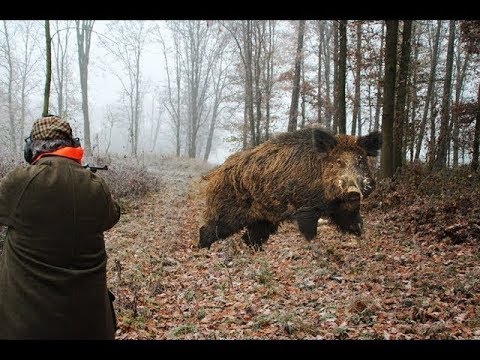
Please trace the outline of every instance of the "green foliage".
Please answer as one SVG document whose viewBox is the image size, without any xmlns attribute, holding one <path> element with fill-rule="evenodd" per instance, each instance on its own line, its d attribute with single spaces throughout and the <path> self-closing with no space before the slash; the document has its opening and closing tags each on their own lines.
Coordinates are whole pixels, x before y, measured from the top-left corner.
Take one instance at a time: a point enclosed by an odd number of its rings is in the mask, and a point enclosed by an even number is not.
<svg viewBox="0 0 480 360">
<path fill-rule="evenodd" d="M 185 324 L 181 325 L 172 330 L 171 333 L 172 337 L 177 337 L 183 335 L 190 334 L 188 333 L 193 333 L 196 331 L 196 327 L 194 325 L 190 324 Z"/>
</svg>

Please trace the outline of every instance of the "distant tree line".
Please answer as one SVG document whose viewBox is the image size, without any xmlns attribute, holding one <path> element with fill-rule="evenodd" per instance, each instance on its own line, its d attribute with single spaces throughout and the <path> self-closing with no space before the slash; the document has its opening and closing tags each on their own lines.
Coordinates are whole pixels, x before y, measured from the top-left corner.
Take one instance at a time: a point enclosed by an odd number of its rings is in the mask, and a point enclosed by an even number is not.
<svg viewBox="0 0 480 360">
<path fill-rule="evenodd" d="M 91 153 L 96 144 L 108 153 L 113 131 L 124 128 L 128 151 L 135 157 L 142 151 L 158 151 L 158 136 L 167 135 L 176 155 L 208 160 L 220 137 L 220 131 L 228 133 L 228 142 L 234 151 L 258 145 L 272 137 L 276 132 L 291 131 L 314 124 L 320 124 L 333 132 L 356 135 L 375 130 L 382 130 L 381 172 L 383 177 L 391 177 L 407 162 L 424 161 L 435 171 L 467 163 L 478 170 L 480 127 L 479 111 L 480 89 L 479 72 L 480 22 L 461 20 L 398 20 L 376 21 L 354 20 L 241 20 L 219 21 L 193 20 L 143 21 L 108 21 L 103 33 L 96 32 L 96 21 L 16 21 L 2 20 L 0 35 L 0 103 L 6 115 L 0 119 L 0 147 L 18 149 L 27 129 L 27 120 L 48 112 L 82 120 L 76 126 L 83 135 L 86 152 Z M 90 105 L 96 101 L 88 96 L 92 57 L 95 65 L 113 73 L 120 85 L 118 100 L 105 106 L 104 119 L 91 120 Z M 153 83 L 145 74 L 144 62 L 153 47 L 163 56 L 157 71 L 165 76 L 161 83 Z M 91 135 L 91 121 L 101 121 L 101 132 Z M 42 112 L 30 104 L 41 97 Z M 99 48 L 106 55 L 98 59 Z"/>
</svg>

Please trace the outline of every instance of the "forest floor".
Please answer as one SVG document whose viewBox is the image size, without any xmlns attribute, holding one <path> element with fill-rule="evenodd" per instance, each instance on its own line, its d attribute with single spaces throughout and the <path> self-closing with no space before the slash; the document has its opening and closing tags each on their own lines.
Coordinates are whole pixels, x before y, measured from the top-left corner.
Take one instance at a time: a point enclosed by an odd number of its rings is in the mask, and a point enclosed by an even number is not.
<svg viewBox="0 0 480 360">
<path fill-rule="evenodd" d="M 198 192 L 199 175 L 207 169 L 185 163 L 154 168 L 163 183 L 162 190 L 128 205 L 118 224 L 105 235 L 108 255 L 108 286 L 116 296 L 115 305 L 118 321 L 117 339 L 480 339 L 480 174 L 461 170 L 450 174 L 430 175 L 421 167 L 413 167 L 394 182 L 382 183 L 363 206 L 365 234 L 362 238 L 340 233 L 328 223 L 320 222 L 318 237 L 308 243 L 298 232 L 294 224 L 284 223 L 264 246 L 264 251 L 256 252 L 244 245 L 239 234 L 213 244 L 210 250 L 196 248 L 204 201 Z"/>
</svg>

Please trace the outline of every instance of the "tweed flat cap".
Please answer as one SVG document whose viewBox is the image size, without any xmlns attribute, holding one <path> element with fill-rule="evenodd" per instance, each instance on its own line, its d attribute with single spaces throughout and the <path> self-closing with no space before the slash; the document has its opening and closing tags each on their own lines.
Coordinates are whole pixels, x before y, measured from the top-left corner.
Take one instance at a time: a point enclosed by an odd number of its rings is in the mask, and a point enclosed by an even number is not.
<svg viewBox="0 0 480 360">
<path fill-rule="evenodd" d="M 34 121 L 31 132 L 31 136 L 32 140 L 40 140 L 63 139 L 72 139 L 72 130 L 68 122 L 61 118 L 57 116 L 47 116 L 38 119 Z"/>
</svg>

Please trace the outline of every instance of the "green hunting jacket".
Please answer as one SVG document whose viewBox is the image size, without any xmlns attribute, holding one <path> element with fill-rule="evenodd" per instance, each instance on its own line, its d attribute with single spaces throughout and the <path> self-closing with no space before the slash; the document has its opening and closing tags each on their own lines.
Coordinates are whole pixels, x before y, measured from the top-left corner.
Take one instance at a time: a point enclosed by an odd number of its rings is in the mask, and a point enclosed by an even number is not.
<svg viewBox="0 0 480 360">
<path fill-rule="evenodd" d="M 119 220 L 120 210 L 103 179 L 73 160 L 58 156 L 48 156 L 40 159 L 35 165 L 16 168 L 0 180 L 0 224 L 8 226 L 0 261 L 0 339 L 114 339 L 114 315 L 107 291 L 106 270 L 107 258 L 103 232 L 113 227 Z"/>
</svg>

